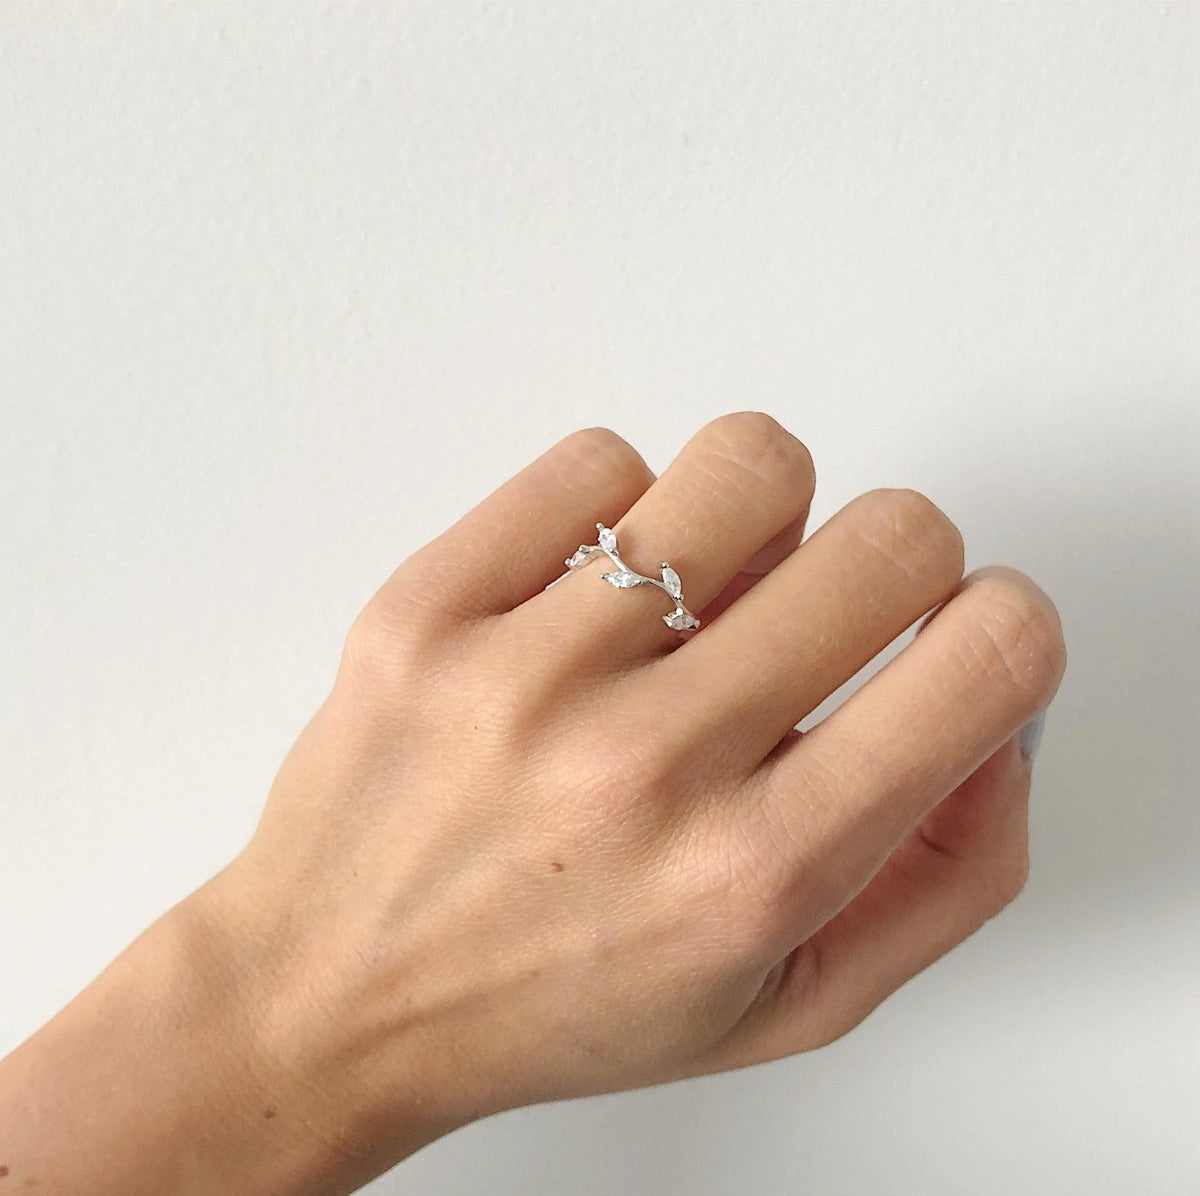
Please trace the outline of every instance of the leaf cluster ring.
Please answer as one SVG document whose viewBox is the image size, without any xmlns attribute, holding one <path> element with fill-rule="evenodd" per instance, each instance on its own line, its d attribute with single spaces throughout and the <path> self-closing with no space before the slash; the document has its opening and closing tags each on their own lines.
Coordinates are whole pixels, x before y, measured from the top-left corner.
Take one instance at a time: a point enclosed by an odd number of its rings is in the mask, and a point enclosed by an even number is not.
<svg viewBox="0 0 1200 1196">
<path fill-rule="evenodd" d="M 668 627 L 680 631 L 699 627 L 700 621 L 687 609 L 682 600 L 680 578 L 666 561 L 660 563 L 661 579 L 643 575 L 629 568 L 619 556 L 615 531 L 597 522 L 598 542 L 593 545 L 580 545 L 577 551 L 564 561 L 569 570 L 579 569 L 589 563 L 593 555 L 603 552 L 617 568 L 600 574 L 601 578 L 616 588 L 623 589 L 645 584 L 653 585 L 663 590 L 675 603 L 675 610 L 662 617 Z"/>
</svg>

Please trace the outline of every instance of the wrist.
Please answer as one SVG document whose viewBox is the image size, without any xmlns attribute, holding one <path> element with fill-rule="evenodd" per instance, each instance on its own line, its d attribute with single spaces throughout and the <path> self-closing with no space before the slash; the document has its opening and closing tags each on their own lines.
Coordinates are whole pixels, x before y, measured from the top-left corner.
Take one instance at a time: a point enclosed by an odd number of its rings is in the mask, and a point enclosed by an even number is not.
<svg viewBox="0 0 1200 1196">
<path fill-rule="evenodd" d="M 455 1126 L 413 1114 L 382 1124 L 369 1082 L 370 1044 L 343 1007 L 325 1007 L 321 991 L 307 987 L 281 925 L 239 916 L 234 886 L 221 873 L 157 920 L 47 1024 L 0 1063 L 0 1162 L 19 1183 L 31 1178 L 45 1192 L 87 1191 L 95 1196 L 237 1193 L 241 1196 L 325 1196 L 350 1191 Z"/>
<path fill-rule="evenodd" d="M 212 1005 L 209 1015 L 230 1052 L 228 1090 L 239 1096 L 214 1100 L 213 1114 L 229 1144 L 244 1141 L 249 1166 L 264 1148 L 275 1152 L 276 1162 L 258 1187 L 237 1186 L 238 1192 L 294 1196 L 351 1192 L 434 1140 L 495 1109 L 472 1102 L 452 1074 L 453 1040 L 448 1040 L 435 1002 L 420 994 L 419 970 L 401 924 L 391 926 L 398 955 L 410 964 L 388 974 L 353 946 L 361 941 L 347 922 L 347 907 L 313 895 L 317 887 L 294 876 L 286 883 L 251 847 L 176 908 L 186 972 Z"/>
<path fill-rule="evenodd" d="M 273 965 L 278 946 L 266 929 L 233 917 L 235 906 L 223 899 L 222 885 L 214 878 L 172 909 L 146 934 L 147 946 L 166 958 L 171 982 L 169 998 L 177 1029 L 170 1051 L 177 1054 L 180 1085 L 176 1098 L 195 1128 L 186 1138 L 188 1149 L 177 1165 L 179 1192 L 284 1193 L 289 1196 L 352 1191 L 361 1181 L 351 1174 L 362 1152 L 355 1143 L 353 1108 L 344 1105 L 340 1123 L 326 1113 L 332 1094 L 323 1070 L 338 1045 L 300 1013 L 301 1005 Z"/>
<path fill-rule="evenodd" d="M 211 1061 L 216 1076 L 198 1089 L 195 1107 L 211 1128 L 213 1183 L 196 1191 L 236 1191 L 247 1196 L 324 1196 L 352 1192 L 418 1149 L 463 1123 L 438 1111 L 444 1095 L 414 1051 L 391 1051 L 386 1071 L 381 1065 L 377 1030 L 354 997 L 354 986 L 336 983 L 328 960 L 315 958 L 290 906 L 276 907 L 257 886 L 247 885 L 240 858 L 170 911 L 163 928 L 175 957 L 178 989 L 196 1048 Z"/>
</svg>

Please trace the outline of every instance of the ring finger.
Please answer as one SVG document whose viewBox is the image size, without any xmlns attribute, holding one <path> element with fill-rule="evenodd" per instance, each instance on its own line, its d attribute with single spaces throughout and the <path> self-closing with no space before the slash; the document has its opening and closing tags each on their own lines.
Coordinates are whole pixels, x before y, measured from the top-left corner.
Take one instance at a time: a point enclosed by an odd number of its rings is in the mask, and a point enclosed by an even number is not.
<svg viewBox="0 0 1200 1196">
<path fill-rule="evenodd" d="M 957 528 L 930 500 L 910 490 L 870 491 L 846 505 L 718 618 L 708 631 L 653 665 L 650 678 L 657 692 L 686 696 L 688 724 L 710 745 L 718 745 L 734 773 L 750 773 L 791 728 L 862 668 L 922 614 L 946 599 L 963 575 L 963 542 Z"/>
</svg>

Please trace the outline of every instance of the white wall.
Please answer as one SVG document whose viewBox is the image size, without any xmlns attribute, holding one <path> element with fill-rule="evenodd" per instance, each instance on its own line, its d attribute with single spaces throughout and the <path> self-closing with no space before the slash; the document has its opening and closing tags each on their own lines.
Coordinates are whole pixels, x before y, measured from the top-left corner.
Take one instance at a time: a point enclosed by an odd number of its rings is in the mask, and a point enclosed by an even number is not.
<svg viewBox="0 0 1200 1196">
<path fill-rule="evenodd" d="M 327 687 L 346 624 L 391 567 L 571 427 L 608 423 L 661 468 L 701 421 L 732 408 L 768 409 L 810 444 L 820 474 L 813 523 L 877 484 L 921 487 L 961 524 L 971 567 L 1000 560 L 1029 571 L 1060 603 L 1072 659 L 1036 767 L 1032 881 L 1011 910 L 827 1051 L 685 1085 L 509 1113 L 437 1142 L 373 1186 L 380 1193 L 909 1194 L 1157 1195 L 1200 1192 L 1200 946 L 1196 737 L 1200 574 L 1200 8 L 1191 5 L 938 7 L 88 7 L 4 5 L 0 21 L 0 1052 L 27 1036 L 155 916 L 228 859 L 248 834 L 281 756 Z"/>
</svg>

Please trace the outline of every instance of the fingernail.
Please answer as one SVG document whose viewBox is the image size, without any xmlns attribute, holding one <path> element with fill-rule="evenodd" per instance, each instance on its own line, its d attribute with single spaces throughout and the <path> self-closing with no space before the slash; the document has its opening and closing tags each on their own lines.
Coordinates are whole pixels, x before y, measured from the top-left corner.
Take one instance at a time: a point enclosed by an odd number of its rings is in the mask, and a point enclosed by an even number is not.
<svg viewBox="0 0 1200 1196">
<path fill-rule="evenodd" d="M 1021 755 L 1026 762 L 1032 762 L 1041 742 L 1047 712 L 1044 709 L 1024 725 L 1019 734 L 1019 744 Z"/>
</svg>

